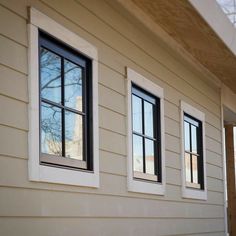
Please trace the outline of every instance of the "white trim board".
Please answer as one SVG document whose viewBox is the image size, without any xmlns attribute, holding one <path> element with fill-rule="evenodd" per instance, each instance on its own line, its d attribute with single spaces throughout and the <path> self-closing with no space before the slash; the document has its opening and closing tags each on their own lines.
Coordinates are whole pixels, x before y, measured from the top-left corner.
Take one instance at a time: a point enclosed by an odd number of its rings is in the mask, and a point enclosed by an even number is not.
<svg viewBox="0 0 236 236">
<path fill-rule="evenodd" d="M 166 176 L 165 165 L 165 147 L 164 124 L 164 93 L 162 88 L 157 85 L 141 75 L 133 70 L 127 67 L 127 115 L 128 113 L 127 122 L 127 148 L 128 152 L 127 163 L 127 177 L 128 191 L 135 192 L 160 195 L 165 195 Z M 132 82 L 149 92 L 155 96 L 160 98 L 161 126 L 161 138 L 162 144 L 161 148 L 162 164 L 162 183 L 155 182 L 151 182 L 140 180 L 134 179 L 133 174 L 133 168 L 132 145 L 132 125 L 131 94 Z"/>
<path fill-rule="evenodd" d="M 196 108 L 187 103 L 183 101 L 180 101 L 180 108 L 181 106 L 180 113 L 180 118 L 181 124 L 180 128 L 181 132 L 181 154 L 180 158 L 181 158 L 182 169 L 181 173 L 182 177 L 182 194 L 183 198 L 187 198 L 203 200 L 207 200 L 207 184 L 206 177 L 207 179 L 206 172 L 206 161 L 205 140 L 205 114 Z M 185 170 L 184 151 L 185 153 L 184 146 L 184 113 L 186 113 L 201 121 L 202 123 L 202 135 L 203 141 L 202 139 L 203 145 L 203 164 L 204 184 L 204 190 L 189 188 L 186 186 L 185 175 Z"/>
<path fill-rule="evenodd" d="M 34 181 L 64 184 L 92 187 L 99 187 L 99 154 L 98 131 L 98 63 L 97 59 L 98 57 L 96 48 L 88 42 L 80 37 L 76 34 L 70 31 L 47 16 L 33 8 L 30 8 L 30 21 L 28 25 L 29 43 L 29 53 L 28 55 L 29 61 L 29 134 L 28 138 L 29 144 L 29 158 L 28 162 L 29 180 Z M 67 169 L 40 165 L 39 160 L 39 100 L 38 95 L 39 91 L 38 84 L 39 79 L 38 76 L 38 30 L 41 29 L 75 49 L 88 57 L 92 60 L 93 73 L 92 77 L 93 81 L 93 153 L 93 159 L 94 167 L 93 172 Z"/>
<path fill-rule="evenodd" d="M 236 55 L 236 30 L 235 28 L 221 8 L 219 4 L 215 1 L 209 0 L 199 1 L 201 0 L 188 0 L 190 3 L 203 18 L 225 44 L 234 55 Z"/>
</svg>

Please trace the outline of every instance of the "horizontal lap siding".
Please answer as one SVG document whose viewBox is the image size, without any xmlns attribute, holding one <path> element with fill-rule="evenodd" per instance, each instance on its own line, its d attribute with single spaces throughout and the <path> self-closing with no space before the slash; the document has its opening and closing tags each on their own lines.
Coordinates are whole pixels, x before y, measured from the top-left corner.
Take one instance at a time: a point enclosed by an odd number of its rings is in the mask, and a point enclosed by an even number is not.
<svg viewBox="0 0 236 236">
<path fill-rule="evenodd" d="M 19 72 L 13 70 L 5 66 L 1 65 L 0 66 L 0 85 L 1 83 L 0 90 L 0 94 L 4 95 L 11 98 L 24 102 L 28 102 L 27 87 L 27 76 Z"/>
<path fill-rule="evenodd" d="M 27 108 L 27 104 L 20 101 L 3 96 L 0 95 L 0 105 L 1 109 L 0 124 L 3 124 L 27 131 L 28 129 L 28 119 L 27 114 L 28 116 Z"/>
<path fill-rule="evenodd" d="M 0 186 L 4 186 L 24 188 L 31 189 L 45 189 L 53 191 L 73 192 L 77 193 L 81 192 L 86 193 L 118 196 L 151 199 L 159 200 L 164 201 L 166 200 L 169 201 L 188 202 L 195 203 L 200 201 L 193 201 L 195 200 L 185 199 L 181 198 L 181 186 L 174 184 L 168 184 L 165 197 L 161 196 L 150 195 L 128 192 L 126 187 L 127 183 L 125 174 L 120 174 L 113 173 L 111 174 L 107 171 L 102 171 L 100 174 L 101 181 L 101 185 L 99 189 L 92 189 L 81 187 L 62 185 L 58 185 L 43 183 L 36 183 L 28 181 L 27 164 L 27 160 L 25 159 L 16 158 L 11 156 L 1 155 L 0 158 L 1 163 L 0 182 Z M 201 204 L 210 204 L 223 205 L 223 193 L 220 188 L 216 185 L 220 183 L 220 180 L 208 177 L 208 182 L 211 181 L 211 188 L 212 190 L 208 189 L 208 194 L 209 194 L 207 202 L 205 201 L 201 201 Z M 17 175 L 9 175 L 9 173 L 21 173 Z M 107 153 L 110 157 L 115 154 Z M 123 158 L 117 155 L 116 158 Z M 123 160 L 121 159 L 117 159 L 116 161 Z M 216 196 L 213 195 L 216 193 Z"/>
<path fill-rule="evenodd" d="M 182 64 L 166 51 L 165 47 L 159 45 L 151 35 L 146 35 L 107 3 L 101 0 L 77 1 L 54 0 L 46 1 L 28 1 L 0 0 L 0 85 L 0 108 L 6 112 L 0 114 L 0 235 L 82 235 L 159 235 L 210 235 L 215 236 L 222 235 L 224 230 L 223 197 L 223 177 L 221 151 L 220 95 L 218 91 L 206 83 L 203 76 Z M 27 34 L 27 5 L 32 5 L 90 42 L 98 48 L 99 76 L 99 102 L 100 179 L 101 185 L 99 189 L 94 189 L 71 186 L 29 182 L 27 168 L 28 149 L 27 142 L 28 121 L 27 54 L 28 43 Z M 159 196 L 127 192 L 127 173 L 126 86 L 125 69 L 127 65 L 164 88 L 165 99 L 164 104 L 165 115 L 166 165 L 167 183 L 165 196 Z M 208 196 L 207 202 L 181 198 L 180 113 L 180 100 L 184 100 L 206 113 L 206 149 Z"/>
<path fill-rule="evenodd" d="M 223 218 L 223 210 L 222 206 L 210 205 L 201 205 L 201 203 L 194 204 L 177 202 L 165 201 L 160 202 L 152 199 L 131 198 L 127 198 L 116 196 L 107 196 L 104 202 L 104 196 L 98 195 L 84 194 L 57 192 L 42 190 L 16 189 L 9 188 L 0 188 L 0 192 L 3 200 L 1 201 L 0 206 L 1 214 L 4 216 L 44 217 L 110 217 L 114 218 L 117 217 L 121 218 L 125 217 L 132 218 Z M 12 208 L 8 209 L 7 204 L 11 203 Z M 188 209 L 192 207 L 191 211 Z"/>
<path fill-rule="evenodd" d="M 6 218 L 0 221 L 0 233 L 3 232 L 5 236 L 13 236 L 16 230 L 18 236 L 25 236 L 32 235 L 33 231 L 35 236 L 42 235 L 68 235 L 72 236 L 83 235 L 97 236 L 121 235 L 131 236 L 133 235 L 140 236 L 147 235 L 161 235 L 165 236 L 176 235 L 176 231 L 181 233 L 178 235 L 190 235 L 193 233 L 198 234 L 202 232 L 204 234 L 214 229 L 214 232 L 222 232 L 221 229 L 224 223 L 223 219 L 210 219 L 207 221 L 204 219 L 187 219 L 183 220 L 179 219 L 150 219 L 141 218 L 139 219 L 135 218 L 131 219 L 125 218 L 73 218 L 63 218 L 65 217 L 57 218 L 27 218 L 20 218 L 22 219 L 12 218 Z"/>
<path fill-rule="evenodd" d="M 1 51 L 0 58 L 0 64 L 5 65 L 17 71 L 27 74 L 27 48 L 1 35 L 0 36 L 0 47 Z"/>
</svg>

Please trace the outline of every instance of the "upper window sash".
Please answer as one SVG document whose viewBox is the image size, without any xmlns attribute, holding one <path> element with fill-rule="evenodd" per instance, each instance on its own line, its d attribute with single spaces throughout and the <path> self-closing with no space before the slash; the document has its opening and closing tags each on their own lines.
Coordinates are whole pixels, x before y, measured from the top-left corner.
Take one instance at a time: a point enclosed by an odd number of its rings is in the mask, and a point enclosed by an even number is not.
<svg viewBox="0 0 236 236">
<path fill-rule="evenodd" d="M 153 104 L 154 105 L 156 105 L 156 99 L 157 101 L 156 97 L 155 99 L 153 95 L 145 93 L 147 92 L 145 91 L 141 88 L 137 87 L 138 86 L 133 83 L 132 84 L 132 94 L 133 94 L 139 97 L 144 100 L 145 100 Z"/>
<path fill-rule="evenodd" d="M 85 67 L 86 65 L 87 58 L 82 55 L 81 53 L 77 52 L 68 45 L 62 42 L 61 43 L 59 39 L 53 39 L 53 37 L 46 33 L 40 30 L 39 31 L 39 46 L 43 47 L 50 51 L 54 51 L 52 52 L 55 53 L 69 60 L 70 60 L 79 65 L 82 67 Z M 79 57 L 78 55 L 79 53 Z"/>
<path fill-rule="evenodd" d="M 184 121 L 185 121 L 197 127 L 199 127 L 199 121 L 198 121 L 195 119 L 191 117 L 187 114 L 185 113 L 184 117 Z"/>
</svg>

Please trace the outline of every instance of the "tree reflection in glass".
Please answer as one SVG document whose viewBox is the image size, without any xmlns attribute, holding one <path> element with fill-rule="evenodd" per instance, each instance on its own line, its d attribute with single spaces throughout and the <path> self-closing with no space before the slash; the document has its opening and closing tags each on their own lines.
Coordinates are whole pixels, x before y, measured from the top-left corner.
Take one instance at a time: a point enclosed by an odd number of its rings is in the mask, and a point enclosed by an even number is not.
<svg viewBox="0 0 236 236">
<path fill-rule="evenodd" d="M 61 125 L 61 109 L 46 103 L 42 103 L 41 106 L 41 152 L 43 153 L 52 154 L 60 156 L 62 155 L 62 146 Z"/>
<path fill-rule="evenodd" d="M 40 48 L 40 55 L 41 55 L 40 59 L 40 63 L 41 93 L 41 97 L 48 100 L 53 101 L 51 102 L 61 103 L 61 58 L 55 54 L 43 48 Z"/>
<path fill-rule="evenodd" d="M 77 110 L 82 111 L 82 103 L 83 105 L 82 96 L 82 70 L 80 67 L 73 63 L 68 61 L 69 60 L 65 60 L 64 63 L 64 73 L 65 85 L 64 83 L 65 91 L 65 106 L 76 109 Z"/>
<path fill-rule="evenodd" d="M 82 89 L 82 68 L 73 63 L 42 47 L 40 49 L 40 76 L 41 98 L 41 152 L 43 153 L 56 155 L 76 159 L 83 160 L 83 115 L 78 114 L 75 112 L 83 110 Z M 76 111 L 67 111 L 71 108 L 76 110 Z M 64 70 L 64 76 L 60 75 Z M 64 95 L 64 101 L 63 98 L 63 93 Z"/>
</svg>

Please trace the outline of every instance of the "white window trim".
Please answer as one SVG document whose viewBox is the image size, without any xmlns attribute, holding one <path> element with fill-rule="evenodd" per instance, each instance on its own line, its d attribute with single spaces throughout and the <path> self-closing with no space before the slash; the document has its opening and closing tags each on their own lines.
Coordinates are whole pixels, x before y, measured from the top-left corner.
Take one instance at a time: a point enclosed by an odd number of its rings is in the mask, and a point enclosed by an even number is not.
<svg viewBox="0 0 236 236">
<path fill-rule="evenodd" d="M 92 45 L 74 33 L 70 31 L 47 16 L 33 8 L 30 8 L 30 21 L 28 25 L 29 41 L 29 52 L 28 56 L 29 62 L 29 119 L 29 133 L 28 137 L 29 145 L 29 158 L 28 163 L 29 179 L 32 181 L 47 182 L 53 183 L 73 185 L 93 187 L 99 187 L 99 159 L 98 126 L 98 60 L 97 49 Z M 39 86 L 38 69 L 39 71 L 38 62 L 38 29 L 41 29 L 77 50 L 91 59 L 92 59 L 93 75 L 93 151 L 93 172 L 59 168 L 55 167 L 40 165 L 39 158 L 40 153 L 39 142 Z"/>
<path fill-rule="evenodd" d="M 128 187 L 128 191 L 135 192 L 152 194 L 161 195 L 165 194 L 166 177 L 165 170 L 165 148 L 164 125 L 164 94 L 163 89 L 154 83 L 144 77 L 133 70 L 127 67 L 127 124 L 127 132 L 128 136 L 127 145 L 128 154 L 127 163 L 127 174 L 128 178 L 127 181 Z M 132 86 L 132 82 L 149 92 L 155 96 L 160 98 L 160 108 L 161 116 L 160 114 L 161 130 L 161 138 L 162 144 L 161 148 L 162 168 L 162 183 L 154 182 L 147 181 L 143 180 L 134 179 L 133 174 L 133 168 L 132 145 L 132 120 L 131 97 L 132 93 L 131 90 Z"/>
<path fill-rule="evenodd" d="M 202 200 L 207 200 L 207 184 L 206 177 L 207 179 L 206 172 L 206 161 L 205 140 L 205 114 L 199 110 L 183 101 L 180 101 L 181 111 L 180 117 L 181 125 L 181 153 L 182 173 L 182 194 L 183 198 L 197 199 Z M 185 166 L 184 151 L 185 153 L 184 146 L 184 113 L 188 114 L 201 121 L 202 123 L 202 135 L 203 141 L 202 139 L 203 145 L 203 163 L 204 183 L 204 190 L 197 189 L 191 188 L 187 188 L 186 184 L 185 175 Z"/>
</svg>

